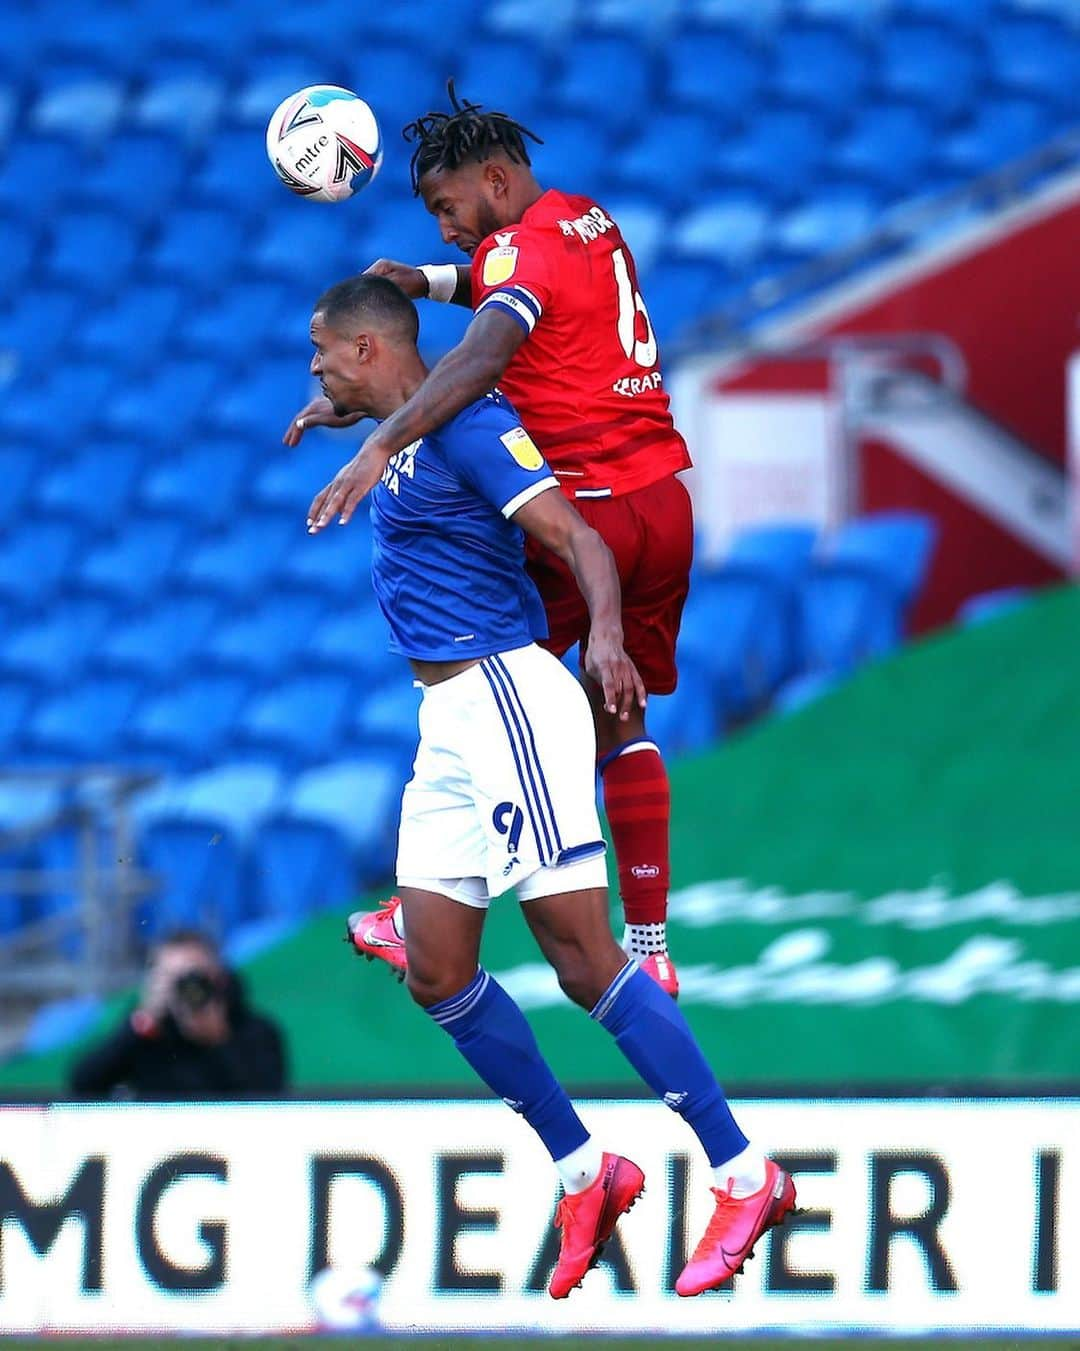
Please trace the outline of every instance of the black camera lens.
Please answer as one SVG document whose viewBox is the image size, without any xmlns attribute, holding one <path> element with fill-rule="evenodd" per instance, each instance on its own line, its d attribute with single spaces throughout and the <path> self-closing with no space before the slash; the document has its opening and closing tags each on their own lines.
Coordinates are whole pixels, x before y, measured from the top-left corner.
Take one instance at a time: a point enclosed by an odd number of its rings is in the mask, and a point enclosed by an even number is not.
<svg viewBox="0 0 1080 1351">
<path fill-rule="evenodd" d="M 219 995 L 217 982 L 208 973 L 201 971 L 192 971 L 182 974 L 176 981 L 174 987 L 175 998 L 185 1008 L 192 1011 L 201 1009 Z"/>
</svg>

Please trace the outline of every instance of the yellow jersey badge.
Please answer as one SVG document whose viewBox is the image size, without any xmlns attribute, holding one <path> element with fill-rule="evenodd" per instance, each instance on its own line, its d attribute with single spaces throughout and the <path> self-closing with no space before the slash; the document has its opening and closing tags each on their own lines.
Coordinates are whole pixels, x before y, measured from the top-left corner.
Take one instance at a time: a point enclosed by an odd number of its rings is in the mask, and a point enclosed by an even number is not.
<svg viewBox="0 0 1080 1351">
<path fill-rule="evenodd" d="M 543 455 L 523 427 L 518 426 L 501 435 L 500 439 L 520 467 L 530 471 L 540 469 L 544 463 Z"/>
</svg>

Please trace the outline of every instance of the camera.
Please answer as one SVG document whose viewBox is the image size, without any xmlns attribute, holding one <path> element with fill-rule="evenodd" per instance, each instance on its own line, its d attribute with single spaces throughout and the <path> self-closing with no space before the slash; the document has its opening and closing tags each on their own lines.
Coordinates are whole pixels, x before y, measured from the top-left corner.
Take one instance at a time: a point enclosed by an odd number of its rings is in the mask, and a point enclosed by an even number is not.
<svg viewBox="0 0 1080 1351">
<path fill-rule="evenodd" d="M 215 999 L 220 998 L 221 992 L 217 981 L 205 971 L 195 970 L 183 973 L 177 979 L 172 990 L 177 1003 L 189 1012 L 197 1012 Z"/>
</svg>

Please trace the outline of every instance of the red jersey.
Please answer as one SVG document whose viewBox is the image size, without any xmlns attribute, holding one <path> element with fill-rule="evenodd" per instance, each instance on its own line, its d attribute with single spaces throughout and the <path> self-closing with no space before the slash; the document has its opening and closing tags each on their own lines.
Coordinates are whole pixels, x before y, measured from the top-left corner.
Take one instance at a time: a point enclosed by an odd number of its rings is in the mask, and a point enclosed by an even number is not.
<svg viewBox="0 0 1080 1351">
<path fill-rule="evenodd" d="M 638 286 L 634 262 L 616 224 L 591 199 L 548 190 L 525 211 L 519 224 L 495 232 L 479 244 L 472 262 L 472 299 L 475 312 L 494 305 L 514 317 L 529 334 L 510 361 L 498 386 L 511 400 L 569 497 L 598 497 L 628 494 L 691 465 L 685 443 L 674 426 L 658 363 L 657 342 Z"/>
</svg>

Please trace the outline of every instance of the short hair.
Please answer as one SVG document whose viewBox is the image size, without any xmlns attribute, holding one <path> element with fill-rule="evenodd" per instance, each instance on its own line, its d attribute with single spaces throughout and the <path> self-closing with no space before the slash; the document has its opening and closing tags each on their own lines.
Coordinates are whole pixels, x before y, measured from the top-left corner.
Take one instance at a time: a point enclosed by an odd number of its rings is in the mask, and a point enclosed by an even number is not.
<svg viewBox="0 0 1080 1351">
<path fill-rule="evenodd" d="M 400 339 L 415 344 L 419 333 L 419 321 L 415 305 L 395 283 L 379 275 L 364 273 L 337 283 L 322 293 L 314 307 L 314 313 L 322 313 L 325 323 L 332 328 L 341 329 L 341 321 L 359 321 L 366 317 L 372 317 L 381 324 L 391 327 Z"/>
<path fill-rule="evenodd" d="M 167 948 L 182 946 L 198 946 L 215 959 L 220 961 L 220 951 L 217 941 L 205 931 L 190 927 L 178 927 L 168 931 L 154 943 L 150 955 L 153 956 Z"/>
<path fill-rule="evenodd" d="M 481 111 L 481 105 L 458 99 L 451 78 L 446 86 L 453 111 L 449 113 L 431 111 L 405 126 L 402 134 L 407 141 L 417 143 L 409 164 L 414 195 L 419 195 L 421 177 L 433 169 L 453 170 L 468 162 L 483 162 L 501 149 L 513 162 L 531 164 L 524 140 L 526 136 L 539 144 L 544 144 L 539 136 L 501 111 Z"/>
</svg>

